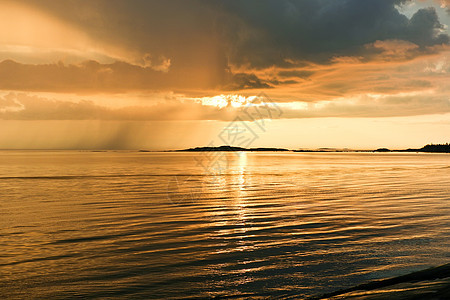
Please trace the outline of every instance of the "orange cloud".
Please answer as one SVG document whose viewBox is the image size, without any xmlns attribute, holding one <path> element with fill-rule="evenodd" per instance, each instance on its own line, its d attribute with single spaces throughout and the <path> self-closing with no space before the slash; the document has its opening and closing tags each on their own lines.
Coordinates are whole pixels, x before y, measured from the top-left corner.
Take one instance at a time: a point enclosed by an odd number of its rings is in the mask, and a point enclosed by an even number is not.
<svg viewBox="0 0 450 300">
<path fill-rule="evenodd" d="M 181 1 L 176 4 L 187 10 L 176 11 L 161 3 L 140 2 L 135 6 L 99 0 L 94 8 L 91 3 L 80 7 L 70 0 L 68 4 L 26 1 L 27 5 L 12 1 L 0 2 L 0 76 L 0 90 L 22 92 L 54 92 L 62 95 L 58 101 L 22 100 L 4 106 L 3 118 L 33 118 L 33 112 L 44 118 L 70 118 L 70 113 L 76 118 L 106 118 L 169 119 L 173 117 L 191 119 L 228 119 L 232 114 L 188 101 L 194 98 L 224 94 L 254 95 L 264 89 L 276 100 L 282 103 L 296 103 L 297 109 L 287 107 L 289 117 L 301 117 L 357 114 L 378 116 L 393 114 L 376 106 L 398 107 L 397 115 L 421 113 L 416 103 L 422 103 L 424 115 L 446 106 L 445 97 L 448 93 L 450 51 L 447 36 L 434 9 L 420 9 L 409 19 L 396 10 L 394 1 L 372 3 L 384 17 L 393 22 L 380 24 L 372 11 L 359 2 L 353 6 L 345 4 L 347 16 L 367 16 L 356 20 L 367 27 L 360 28 L 351 22 L 344 22 L 341 15 L 330 2 L 317 5 L 294 3 L 289 14 L 281 7 L 257 7 L 257 16 L 243 4 L 199 4 L 193 8 Z M 128 106 L 124 111 L 107 105 L 80 101 L 76 106 L 61 102 L 65 94 L 98 94 L 135 93 L 150 94 L 158 91 L 182 93 L 186 102 L 160 104 L 152 108 Z M 264 16 L 274 13 L 274 23 L 260 23 Z M 426 101 L 412 100 L 411 95 L 431 100 L 431 107 Z M 321 14 L 320 5 L 328 7 L 327 14 Z M 42 104 L 43 111 L 39 111 L 34 102 Z M 307 110 L 297 108 L 312 103 Z M 66 10 L 70 3 L 73 7 L 73 13 Z M 149 10 L 154 18 L 146 18 Z M 319 19 L 311 18 L 309 12 Z M 169 109 L 175 112 L 171 117 Z"/>
<path fill-rule="evenodd" d="M 27 63 L 54 63 L 58 61 L 63 61 L 67 63 L 78 63 L 88 60 L 94 60 L 104 63 L 111 63 L 118 60 L 131 64 L 166 72 L 170 67 L 170 59 L 164 56 L 145 53 L 124 47 L 116 43 L 96 39 L 88 32 L 75 25 L 44 11 L 38 7 L 21 3 L 17 1 L 7 1 L 0 2 L 0 60 L 11 59 Z"/>
</svg>

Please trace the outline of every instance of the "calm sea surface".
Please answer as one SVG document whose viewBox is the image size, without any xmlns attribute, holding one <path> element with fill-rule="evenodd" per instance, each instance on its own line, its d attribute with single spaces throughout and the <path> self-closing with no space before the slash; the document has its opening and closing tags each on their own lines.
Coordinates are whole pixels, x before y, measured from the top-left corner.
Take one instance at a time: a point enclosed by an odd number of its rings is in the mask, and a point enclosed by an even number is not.
<svg viewBox="0 0 450 300">
<path fill-rule="evenodd" d="M 332 291 L 375 279 L 399 275 L 450 262 L 450 154 L 380 153 L 185 153 L 0 151 L 0 298 L 27 298 L 50 299 L 81 297 L 86 298 L 207 298 L 216 296 L 300 298 Z"/>
</svg>

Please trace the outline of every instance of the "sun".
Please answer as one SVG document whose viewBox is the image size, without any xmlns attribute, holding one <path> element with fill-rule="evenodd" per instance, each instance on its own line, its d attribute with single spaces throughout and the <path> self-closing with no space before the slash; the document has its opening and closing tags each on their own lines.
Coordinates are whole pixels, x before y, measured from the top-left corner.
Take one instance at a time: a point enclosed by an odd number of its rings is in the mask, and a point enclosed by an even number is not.
<svg viewBox="0 0 450 300">
<path fill-rule="evenodd" d="M 251 96 L 247 97 L 240 95 L 231 94 L 227 95 L 222 94 L 217 96 L 209 97 L 205 97 L 201 98 L 202 105 L 214 106 L 219 108 L 230 107 L 238 108 L 246 105 L 252 101 L 257 96 Z"/>
</svg>

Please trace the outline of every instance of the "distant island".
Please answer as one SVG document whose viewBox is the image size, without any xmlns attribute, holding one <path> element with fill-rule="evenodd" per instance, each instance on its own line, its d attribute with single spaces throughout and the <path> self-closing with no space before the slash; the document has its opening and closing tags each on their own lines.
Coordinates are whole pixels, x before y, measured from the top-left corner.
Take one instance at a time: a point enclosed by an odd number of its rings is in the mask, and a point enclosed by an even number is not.
<svg viewBox="0 0 450 300">
<path fill-rule="evenodd" d="M 303 149 L 291 150 L 294 152 L 330 152 L 354 152 L 357 150 L 344 149 L 326 148 L 320 148 L 318 149 Z M 362 150 L 364 151 L 362 152 L 368 152 L 366 151 Z"/>
<path fill-rule="evenodd" d="M 444 144 L 429 144 L 417 150 L 417 152 L 421 152 L 440 153 L 450 153 L 450 144 L 448 143 Z M 406 151 L 414 151 L 414 149 L 409 149 Z"/>
<path fill-rule="evenodd" d="M 445 143 L 447 144 L 429 144 L 419 149 L 414 149 L 396 150 L 392 150 L 385 148 L 380 148 L 376 150 L 373 151 L 376 152 L 415 152 L 436 153 L 450 153 L 450 143 Z"/>
<path fill-rule="evenodd" d="M 386 148 L 380 148 L 376 150 L 373 151 L 376 152 L 389 152 L 393 151 Z"/>
<path fill-rule="evenodd" d="M 221 145 L 223 146 L 215 147 L 199 147 L 180 150 L 176 150 L 176 151 L 181 152 L 203 152 L 222 151 L 226 152 L 243 151 L 264 151 L 268 152 L 281 151 L 287 152 L 285 151 L 290 151 L 289 149 L 279 148 L 246 148 L 231 146 L 225 145 Z"/>
<path fill-rule="evenodd" d="M 202 147 L 198 147 L 179 150 L 171 150 L 177 152 L 221 152 L 266 152 L 315 152 L 313 153 L 320 152 L 413 152 L 436 153 L 450 153 L 450 143 L 444 144 L 429 144 L 419 149 L 412 149 L 412 148 L 401 150 L 391 150 L 387 148 L 381 148 L 374 150 L 353 150 L 345 148 L 346 149 L 323 148 L 308 150 L 310 149 L 305 149 L 291 150 L 283 148 L 262 147 L 254 148 L 248 148 L 226 145 L 215 147 L 210 146 Z M 147 150 L 140 150 L 140 152 L 150 152 Z"/>
</svg>

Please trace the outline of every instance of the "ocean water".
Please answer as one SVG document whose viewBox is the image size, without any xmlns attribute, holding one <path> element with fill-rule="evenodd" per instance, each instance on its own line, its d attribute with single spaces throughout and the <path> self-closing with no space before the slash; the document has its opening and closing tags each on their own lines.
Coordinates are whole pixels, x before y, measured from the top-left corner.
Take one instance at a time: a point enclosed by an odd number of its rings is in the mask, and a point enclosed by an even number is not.
<svg viewBox="0 0 450 300">
<path fill-rule="evenodd" d="M 301 298 L 333 291 L 376 279 L 399 275 L 449 262 L 450 251 L 450 154 L 382 153 L 181 153 L 42 151 L 0 151 L 0 297 L 14 299 L 103 298 L 162 299 L 228 297 Z"/>
</svg>

